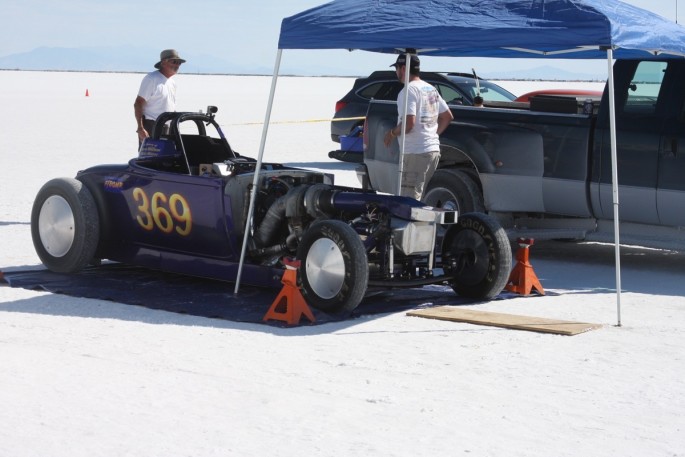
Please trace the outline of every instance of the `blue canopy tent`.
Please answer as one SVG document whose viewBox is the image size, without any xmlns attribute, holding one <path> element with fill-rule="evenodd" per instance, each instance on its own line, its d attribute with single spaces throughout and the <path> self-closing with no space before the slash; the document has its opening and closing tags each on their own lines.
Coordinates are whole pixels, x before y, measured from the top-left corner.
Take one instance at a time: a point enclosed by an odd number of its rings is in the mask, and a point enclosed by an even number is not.
<svg viewBox="0 0 685 457">
<path fill-rule="evenodd" d="M 335 0 L 286 18 L 282 22 L 277 55 L 258 159 L 261 165 L 282 53 L 283 49 L 337 49 L 360 50 L 384 53 L 414 52 L 422 55 L 468 57 L 607 59 L 611 126 L 613 199 L 616 258 L 616 281 L 618 320 L 620 326 L 620 262 L 615 113 L 612 59 L 652 56 L 685 58 L 685 28 L 650 12 L 616 0 Z M 251 200 L 247 224 L 251 221 L 254 204 Z M 246 229 L 243 247 L 243 257 L 249 233 Z M 236 292 L 240 281 L 239 268 Z M 401 154 L 404 137 L 400 140 Z"/>
<path fill-rule="evenodd" d="M 564 53 L 564 58 L 606 58 L 605 47 L 614 47 L 617 58 L 642 57 L 645 53 L 685 55 L 685 29 L 653 13 L 616 0 L 337 0 L 283 19 L 278 49 L 355 49 L 391 53 L 408 48 L 418 49 L 421 54 L 438 56 L 519 57 L 549 56 Z"/>
</svg>

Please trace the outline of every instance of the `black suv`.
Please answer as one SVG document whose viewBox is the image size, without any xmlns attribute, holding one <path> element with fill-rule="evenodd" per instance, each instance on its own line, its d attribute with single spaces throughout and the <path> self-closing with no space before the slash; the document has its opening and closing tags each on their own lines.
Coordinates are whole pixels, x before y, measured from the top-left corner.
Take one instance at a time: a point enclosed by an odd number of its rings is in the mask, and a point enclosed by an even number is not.
<svg viewBox="0 0 685 457">
<path fill-rule="evenodd" d="M 363 119 L 351 119 L 365 116 L 371 99 L 384 100 L 395 100 L 402 87 L 394 71 L 375 71 L 369 77 L 356 79 L 353 88 L 341 99 L 336 103 L 334 116 L 331 126 L 331 137 L 333 141 L 340 142 L 340 135 L 348 135 L 357 127 L 363 124 Z M 433 85 L 448 104 L 457 104 L 471 106 L 478 92 L 478 87 L 473 74 L 463 73 L 443 73 L 421 72 L 421 79 Z M 494 83 L 478 78 L 481 96 L 485 102 L 492 101 L 512 101 L 517 97 Z"/>
</svg>

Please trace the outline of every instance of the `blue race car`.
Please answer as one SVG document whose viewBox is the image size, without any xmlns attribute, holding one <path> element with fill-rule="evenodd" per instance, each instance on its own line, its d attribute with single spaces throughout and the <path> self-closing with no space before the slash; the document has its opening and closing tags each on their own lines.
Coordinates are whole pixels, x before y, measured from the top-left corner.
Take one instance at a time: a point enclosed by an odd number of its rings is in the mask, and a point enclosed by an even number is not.
<svg viewBox="0 0 685 457">
<path fill-rule="evenodd" d="M 253 186 L 257 161 L 234 152 L 215 120 L 216 107 L 210 107 L 207 114 L 184 112 L 165 113 L 160 117 L 150 138 L 145 140 L 137 157 L 124 164 L 95 166 L 78 172 L 75 179 L 61 177 L 47 182 L 40 190 L 32 207 L 31 224 L 33 243 L 42 262 L 51 272 L 72 273 L 105 259 L 148 268 L 227 281 L 237 280 L 251 193 L 256 193 L 252 220 L 240 280 L 246 284 L 280 288 L 286 260 L 294 257 L 302 262 L 298 277 L 305 300 L 312 306 L 327 312 L 352 311 L 371 289 L 448 283 L 459 295 L 486 300 L 499 294 L 507 282 L 511 265 L 511 248 L 505 233 L 494 218 L 478 213 L 457 216 L 456 212 L 429 207 L 416 200 L 334 185 L 332 175 L 270 163 L 261 163 L 257 184 Z"/>
</svg>

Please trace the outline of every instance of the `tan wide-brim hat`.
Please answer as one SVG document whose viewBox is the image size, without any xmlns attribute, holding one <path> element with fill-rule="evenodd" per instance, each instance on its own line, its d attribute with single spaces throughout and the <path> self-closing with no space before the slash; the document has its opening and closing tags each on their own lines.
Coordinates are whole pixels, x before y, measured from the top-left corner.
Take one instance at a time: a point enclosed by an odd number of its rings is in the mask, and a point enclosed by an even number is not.
<svg viewBox="0 0 685 457">
<path fill-rule="evenodd" d="M 166 49 L 168 50 L 163 50 L 160 54 L 160 61 L 155 64 L 154 67 L 158 69 L 162 68 L 161 67 L 161 62 L 166 59 L 177 59 L 181 61 L 181 63 L 185 63 L 186 61 L 179 56 L 178 52 L 174 49 Z"/>
</svg>

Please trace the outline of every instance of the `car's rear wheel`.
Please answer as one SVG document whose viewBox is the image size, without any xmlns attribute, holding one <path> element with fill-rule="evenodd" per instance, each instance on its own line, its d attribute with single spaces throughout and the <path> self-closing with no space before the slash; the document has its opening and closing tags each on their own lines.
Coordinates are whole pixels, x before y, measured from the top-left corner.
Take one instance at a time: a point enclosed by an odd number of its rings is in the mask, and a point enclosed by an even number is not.
<svg viewBox="0 0 685 457">
<path fill-rule="evenodd" d="M 358 306 L 365 294 L 368 282 L 368 263 L 364 247 L 357 233 L 348 225 L 340 221 L 332 220 L 314 222 L 304 234 L 298 247 L 297 256 L 301 261 L 300 274 L 303 295 L 308 304 L 323 311 L 332 312 L 352 311 Z"/>
<path fill-rule="evenodd" d="M 512 259 L 511 246 L 505 231 L 494 218 L 482 213 L 459 214 L 459 220 L 457 224 L 450 226 L 445 235 L 442 252 L 443 270 L 452 276 L 450 284 L 457 294 L 470 298 L 486 300 L 497 296 L 504 288 L 508 280 L 511 269 Z"/>
<path fill-rule="evenodd" d="M 34 247 L 43 264 L 51 271 L 62 273 L 72 273 L 80 270 L 92 260 L 97 248 L 99 239 L 99 219 L 95 202 L 90 192 L 80 181 L 69 178 L 57 178 L 46 183 L 39 191 L 33 205 L 31 217 L 31 230 Z"/>
<path fill-rule="evenodd" d="M 451 169 L 438 169 L 428 184 L 422 200 L 425 203 L 430 206 L 460 211 L 458 214 L 474 212 L 485 212 L 482 192 L 472 177 L 466 171 Z"/>
</svg>

